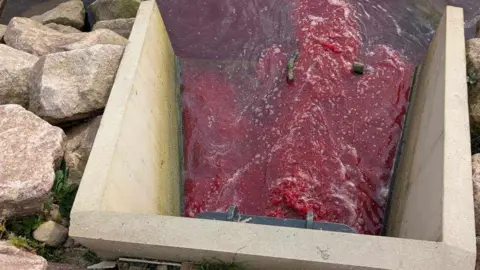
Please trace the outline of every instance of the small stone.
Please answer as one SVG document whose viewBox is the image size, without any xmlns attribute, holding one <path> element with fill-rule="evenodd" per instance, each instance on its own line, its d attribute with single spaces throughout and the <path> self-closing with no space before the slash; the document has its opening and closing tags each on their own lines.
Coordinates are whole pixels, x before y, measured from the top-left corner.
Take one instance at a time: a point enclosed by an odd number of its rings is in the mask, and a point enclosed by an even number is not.
<svg viewBox="0 0 480 270">
<path fill-rule="evenodd" d="M 0 265 L 2 270 L 46 270 L 48 265 L 47 261 L 43 258 L 32 253 L 21 250 L 18 248 L 9 244 L 7 241 L 0 241 Z"/>
<path fill-rule="evenodd" d="M 17 104 L 26 108 L 28 107 L 29 93 L 28 89 L 29 87 L 29 77 L 33 67 L 38 59 L 37 57 L 2 44 L 0 44 L 0 105 L 7 104 Z"/>
<path fill-rule="evenodd" d="M 74 184 L 80 184 L 92 147 L 101 121 L 101 115 L 92 119 L 87 122 L 74 127 L 66 131 L 67 139 L 65 155 L 65 160 L 70 172 L 68 182 Z"/>
<path fill-rule="evenodd" d="M 55 176 L 55 168 L 60 165 L 64 152 L 64 146 L 65 134 L 60 128 L 52 126 L 32 113 L 20 106 L 11 104 L 7 105 L 0 105 L 0 210 L 0 216 L 10 217 L 40 214 L 44 202 L 51 190 Z"/>
<path fill-rule="evenodd" d="M 46 26 L 54 30 L 59 31 L 59 32 L 68 34 L 71 33 L 81 33 L 81 31 L 73 27 L 59 24 L 53 23 L 49 23 L 44 26 Z"/>
<path fill-rule="evenodd" d="M 6 25 L 0 24 L 0 42 L 3 42 L 3 38 L 7 27 Z"/>
<path fill-rule="evenodd" d="M 47 221 L 39 226 L 33 233 L 33 237 L 38 241 L 44 243 L 49 246 L 54 247 L 58 247 L 64 243 L 68 235 L 68 229 L 61 225 L 52 221 Z"/>
<path fill-rule="evenodd" d="M 58 124 L 74 120 L 84 119 L 96 114 L 105 107 L 110 93 L 123 52 L 124 47 L 116 45 L 96 45 L 89 48 L 47 55 L 40 58 L 33 69 L 31 81 L 29 110 L 50 122 Z"/>
<path fill-rule="evenodd" d="M 89 6 L 93 14 L 96 21 L 111 20 L 123 18 L 132 18 L 136 16 L 141 0 L 97 0 Z"/>
<path fill-rule="evenodd" d="M 474 203 L 475 219 L 476 235 L 480 235 L 480 154 L 476 154 L 472 156 L 472 171 L 473 191 Z"/>
<path fill-rule="evenodd" d="M 85 21 L 85 10 L 83 2 L 80 0 L 73 0 L 66 2 L 62 3 L 53 9 L 46 12 L 44 14 L 32 17 L 32 19 L 40 22 L 44 24 L 53 23 L 69 26 L 79 29 L 83 28 Z"/>
<path fill-rule="evenodd" d="M 126 45 L 128 40 L 109 30 L 103 29 L 87 33 L 75 33 L 67 34 L 59 32 L 30 19 L 15 17 L 10 22 L 7 27 L 4 38 L 6 44 L 12 47 L 34 55 L 41 56 L 53 53 L 86 48 L 98 44 L 105 44 Z"/>
<path fill-rule="evenodd" d="M 131 31 L 135 21 L 135 18 L 130 18 L 128 19 L 120 19 L 110 20 L 100 21 L 95 24 L 93 28 L 93 30 L 102 29 L 108 29 L 122 36 L 127 39 L 129 38 Z"/>
</svg>

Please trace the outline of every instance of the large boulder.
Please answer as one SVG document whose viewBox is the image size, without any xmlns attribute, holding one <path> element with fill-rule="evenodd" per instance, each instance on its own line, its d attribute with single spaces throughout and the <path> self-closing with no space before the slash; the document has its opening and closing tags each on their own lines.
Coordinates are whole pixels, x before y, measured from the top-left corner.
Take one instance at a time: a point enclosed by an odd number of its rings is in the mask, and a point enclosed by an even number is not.
<svg viewBox="0 0 480 270">
<path fill-rule="evenodd" d="M 5 40 L 6 44 L 14 48 L 39 56 L 53 53 L 85 48 L 98 44 L 105 44 L 126 45 L 128 40 L 109 30 L 103 29 L 88 33 L 77 33 L 67 34 L 59 32 L 30 19 L 15 17 L 10 22 L 5 33 Z"/>
<path fill-rule="evenodd" d="M 122 18 L 132 18 L 136 16 L 141 0 L 97 0 L 88 7 L 90 8 L 96 21 L 111 20 Z"/>
<path fill-rule="evenodd" d="M 48 265 L 47 261 L 43 258 L 32 253 L 21 250 L 17 247 L 13 246 L 6 241 L 0 241 L 0 265 L 2 270 L 46 270 Z"/>
<path fill-rule="evenodd" d="M 469 104 L 470 118 L 472 133 L 475 137 L 480 135 L 480 38 L 468 40 L 466 44 L 467 72 L 469 84 Z"/>
<path fill-rule="evenodd" d="M 101 115 L 92 119 L 87 122 L 74 127 L 66 131 L 67 140 L 66 144 L 65 157 L 66 164 L 70 171 L 68 182 L 75 184 L 79 184 L 82 178 L 90 153 L 91 152 L 96 135 L 101 122 Z"/>
<path fill-rule="evenodd" d="M 476 154 L 472 156 L 472 173 L 473 191 L 474 201 L 475 219 L 476 235 L 480 235 L 480 154 Z"/>
<path fill-rule="evenodd" d="M 40 22 L 44 24 L 53 23 L 69 26 L 79 29 L 84 28 L 85 18 L 85 10 L 83 2 L 80 0 L 72 0 L 59 5 L 53 9 L 46 12 L 44 14 L 32 17 L 32 19 Z"/>
<path fill-rule="evenodd" d="M 73 27 L 59 24 L 53 23 L 49 23 L 44 25 L 52 29 L 53 29 L 62 33 L 70 34 L 71 33 L 81 33 L 81 31 Z"/>
<path fill-rule="evenodd" d="M 110 20 L 100 21 L 95 24 L 93 28 L 93 30 L 102 29 L 108 29 L 128 39 L 130 35 L 133 25 L 135 21 L 135 18 L 131 18 L 127 19 L 120 19 Z"/>
<path fill-rule="evenodd" d="M 18 104 L 26 108 L 28 107 L 29 93 L 28 89 L 29 85 L 29 77 L 32 69 L 39 57 L 37 57 L 2 44 L 0 44 L 0 105 L 5 104 Z"/>
<path fill-rule="evenodd" d="M 82 119 L 99 113 L 106 105 L 125 46 L 113 45 L 96 45 L 89 48 L 47 55 L 40 58 L 33 69 L 31 80 L 30 99 L 29 110 L 53 124 L 61 124 L 69 121 Z"/>
<path fill-rule="evenodd" d="M 32 113 L 18 105 L 8 104 L 10 105 L 0 105 L 0 209 L 0 216 L 10 217 L 36 214 L 41 211 L 42 206 L 53 185 L 55 174 L 55 169 L 63 159 L 65 134 L 60 128 L 52 126 Z"/>
</svg>

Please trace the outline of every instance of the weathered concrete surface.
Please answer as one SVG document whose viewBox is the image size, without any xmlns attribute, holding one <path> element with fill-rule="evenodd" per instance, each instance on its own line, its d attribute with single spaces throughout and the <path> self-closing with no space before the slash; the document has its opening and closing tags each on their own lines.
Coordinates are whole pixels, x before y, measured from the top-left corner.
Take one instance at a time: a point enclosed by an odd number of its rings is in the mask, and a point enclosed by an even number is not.
<svg viewBox="0 0 480 270">
<path fill-rule="evenodd" d="M 2 270 L 47 270 L 47 261 L 43 258 L 32 253 L 27 252 L 19 249 L 11 245 L 5 241 L 0 241 L 0 266 Z"/>
<path fill-rule="evenodd" d="M 66 131 L 67 139 L 65 155 L 65 160 L 70 172 L 68 182 L 75 184 L 79 184 L 82 178 L 94 142 L 96 137 L 97 132 L 101 122 L 101 116 L 97 116 L 87 122 L 74 127 Z"/>
<path fill-rule="evenodd" d="M 46 55 L 40 58 L 33 68 L 30 85 L 30 99 L 29 110 L 51 123 L 59 124 L 74 120 L 82 119 L 96 114 L 105 107 L 122 57 L 124 46 L 114 45 L 96 45 L 88 48 Z"/>
<path fill-rule="evenodd" d="M 47 245 L 53 247 L 57 247 L 63 244 L 68 236 L 68 229 L 65 227 L 53 221 L 46 221 L 37 228 L 33 233 L 34 239 Z"/>
<path fill-rule="evenodd" d="M 135 22 L 135 18 L 130 18 L 128 19 L 123 19 L 107 20 L 98 22 L 94 25 L 93 30 L 102 29 L 108 29 L 128 39 L 130 35 L 134 22 Z"/>
<path fill-rule="evenodd" d="M 83 29 L 85 22 L 85 10 L 83 2 L 80 0 L 72 0 L 67 2 L 66 2 L 59 5 L 53 9 L 46 12 L 41 15 L 33 16 L 32 19 L 40 22 L 44 24 L 53 23 L 69 26 L 73 27 L 77 29 Z"/>
<path fill-rule="evenodd" d="M 29 95 L 29 77 L 32 69 L 38 59 L 38 57 L 29 54 L 12 48 L 6 45 L 0 44 L 0 105 L 5 104 L 18 104 L 26 108 L 28 107 Z"/>
<path fill-rule="evenodd" d="M 81 33 L 81 31 L 73 27 L 59 24 L 53 23 L 49 23 L 44 25 L 50 28 L 60 32 L 63 33 L 69 34 L 70 33 Z"/>
<path fill-rule="evenodd" d="M 65 134 L 60 128 L 54 127 L 25 109 L 18 105 L 0 105 L 0 216 L 18 216 L 38 213 L 51 189 L 55 176 L 55 167 L 59 165 L 64 153 L 64 144 Z"/>
<path fill-rule="evenodd" d="M 39 56 L 53 53 L 86 48 L 98 44 L 105 44 L 126 45 L 128 40 L 109 30 L 103 29 L 88 33 L 78 33 L 66 34 L 59 32 L 30 19 L 15 17 L 8 25 L 4 37 L 6 44 L 14 48 Z"/>
<path fill-rule="evenodd" d="M 90 7 L 96 21 L 111 20 L 122 18 L 132 18 L 136 16 L 141 0 L 97 0 L 91 4 Z"/>
</svg>

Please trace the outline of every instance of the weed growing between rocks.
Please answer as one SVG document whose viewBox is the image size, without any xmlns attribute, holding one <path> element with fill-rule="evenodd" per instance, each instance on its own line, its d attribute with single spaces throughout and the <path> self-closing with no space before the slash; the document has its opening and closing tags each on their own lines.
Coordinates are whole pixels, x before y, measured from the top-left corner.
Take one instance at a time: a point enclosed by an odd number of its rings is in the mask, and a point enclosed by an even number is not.
<svg viewBox="0 0 480 270">
<path fill-rule="evenodd" d="M 18 248 L 33 252 L 51 262 L 55 262 L 75 264 L 84 267 L 91 264 L 97 263 L 100 261 L 94 253 L 82 246 L 71 242 L 67 244 L 68 241 L 63 245 L 57 247 L 49 246 L 35 239 L 34 235 L 34 231 L 47 221 L 52 220 L 68 228 L 71 209 L 78 189 L 78 185 L 67 183 L 69 171 L 64 160 L 62 161 L 60 169 L 56 171 L 54 183 L 51 191 L 44 203 L 42 212 L 39 215 L 8 219 L 0 218 L 0 240 L 6 240 Z"/>
</svg>

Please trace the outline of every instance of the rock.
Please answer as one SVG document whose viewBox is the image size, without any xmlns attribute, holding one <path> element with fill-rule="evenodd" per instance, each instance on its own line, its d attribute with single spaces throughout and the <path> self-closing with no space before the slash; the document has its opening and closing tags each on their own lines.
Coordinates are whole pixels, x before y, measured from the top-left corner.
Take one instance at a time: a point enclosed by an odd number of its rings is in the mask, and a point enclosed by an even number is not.
<svg viewBox="0 0 480 270">
<path fill-rule="evenodd" d="M 123 52 L 124 47 L 117 45 L 96 45 L 89 48 L 59 53 L 51 54 L 41 57 L 34 67 L 31 78 L 30 99 L 29 110 L 52 123 L 58 124 L 86 118 L 93 115 L 97 115 L 106 105 Z"/>
<path fill-rule="evenodd" d="M 68 182 L 75 184 L 80 184 L 93 144 L 101 121 L 101 116 L 98 116 L 83 124 L 74 127 L 66 131 L 67 138 L 65 155 L 65 159 L 67 166 L 70 170 Z"/>
<path fill-rule="evenodd" d="M 85 10 L 83 2 L 80 0 L 72 0 L 59 5 L 53 9 L 46 12 L 44 14 L 32 17 L 32 19 L 40 22 L 44 24 L 53 23 L 69 26 L 79 29 L 83 28 L 85 23 Z"/>
<path fill-rule="evenodd" d="M 3 40 L 4 35 L 7 27 L 6 25 L 0 24 L 0 42 L 4 41 Z"/>
<path fill-rule="evenodd" d="M 473 136 L 480 136 L 480 37 L 475 39 L 471 39 L 466 42 L 467 64 L 467 74 L 469 77 L 469 106 L 471 127 Z"/>
<path fill-rule="evenodd" d="M 129 38 L 133 25 L 135 21 L 135 18 L 131 18 L 129 19 L 120 19 L 110 20 L 100 21 L 95 24 L 93 28 L 93 30 L 102 29 L 108 29 L 122 36 L 127 39 Z"/>
<path fill-rule="evenodd" d="M 44 202 L 52 187 L 55 176 L 55 167 L 59 166 L 64 154 L 64 144 L 65 134 L 60 128 L 52 126 L 32 113 L 20 106 L 11 104 L 7 105 L 0 105 L 0 188 L 0 216 L 10 217 L 17 216 L 33 215 L 40 212 Z"/>
<path fill-rule="evenodd" d="M 39 56 L 58 52 L 62 52 L 77 49 L 81 49 L 98 44 L 107 44 L 126 45 L 128 40 L 109 30 L 103 29 L 88 33 L 75 33 L 67 34 L 59 32 L 30 19 L 15 17 L 10 22 L 7 27 L 4 38 L 6 44 L 14 48 Z"/>
<path fill-rule="evenodd" d="M 476 154 L 472 156 L 472 173 L 473 189 L 474 203 L 475 219 L 476 235 L 480 235 L 480 154 Z"/>
<path fill-rule="evenodd" d="M 39 226 L 33 233 L 33 237 L 38 241 L 44 243 L 49 246 L 53 247 L 57 247 L 63 244 L 67 238 L 68 234 L 68 229 L 61 225 L 53 221 L 47 221 Z"/>
<path fill-rule="evenodd" d="M 123 18 L 132 18 L 136 16 L 141 0 L 97 0 L 88 7 L 90 8 L 96 21 L 111 20 Z"/>
<path fill-rule="evenodd" d="M 0 265 L 2 270 L 47 270 L 47 261 L 43 258 L 32 253 L 21 250 L 5 241 L 0 241 Z"/>
<path fill-rule="evenodd" d="M 92 32 L 88 33 L 86 37 L 82 39 L 77 42 L 64 46 L 64 49 L 69 50 L 73 50 L 82 49 L 90 47 L 95 44 L 103 44 L 118 45 L 125 46 L 128 42 L 128 40 L 110 30 L 104 29 L 100 29 Z"/>
<path fill-rule="evenodd" d="M 54 30 L 59 31 L 59 32 L 68 34 L 71 33 L 81 33 L 81 31 L 73 27 L 54 23 L 49 23 L 44 26 L 46 26 Z"/>
<path fill-rule="evenodd" d="M 32 69 L 39 57 L 37 57 L 2 44 L 0 44 L 0 105 L 7 104 L 17 104 L 26 108 L 28 107 L 29 93 L 28 89 L 29 85 L 29 77 Z"/>
</svg>

